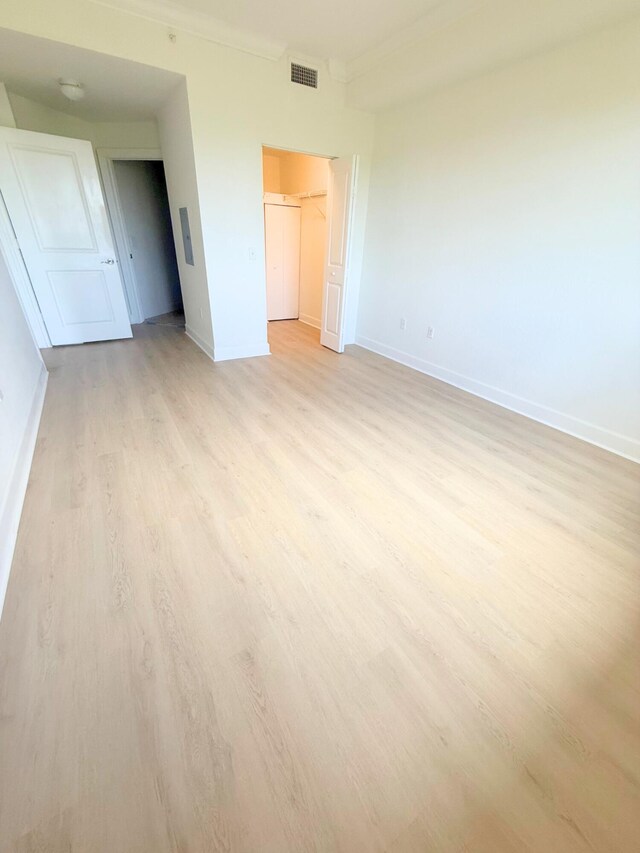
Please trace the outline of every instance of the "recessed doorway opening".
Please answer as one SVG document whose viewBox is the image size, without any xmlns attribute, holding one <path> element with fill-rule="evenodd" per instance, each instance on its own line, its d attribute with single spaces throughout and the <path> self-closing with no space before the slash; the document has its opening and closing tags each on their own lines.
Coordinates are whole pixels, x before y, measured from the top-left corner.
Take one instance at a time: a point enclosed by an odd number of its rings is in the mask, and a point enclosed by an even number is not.
<svg viewBox="0 0 640 853">
<path fill-rule="evenodd" d="M 348 266 L 350 222 L 356 158 L 332 158 L 264 146 L 262 151 L 263 163 L 263 195 L 265 238 L 265 271 L 268 321 L 297 320 L 320 331 L 320 343 L 338 352 L 344 350 L 343 329 Z"/>
<path fill-rule="evenodd" d="M 164 168 L 160 151 L 125 151 L 102 149 L 97 152 L 128 304 L 131 323 L 157 323 L 184 326 L 184 313 L 181 287 Z"/>
</svg>

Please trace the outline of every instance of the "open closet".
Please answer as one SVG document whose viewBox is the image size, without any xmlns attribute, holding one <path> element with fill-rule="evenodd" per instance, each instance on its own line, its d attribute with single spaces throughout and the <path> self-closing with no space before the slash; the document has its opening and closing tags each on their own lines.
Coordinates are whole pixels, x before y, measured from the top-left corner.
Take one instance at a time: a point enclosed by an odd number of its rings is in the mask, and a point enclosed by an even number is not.
<svg viewBox="0 0 640 853">
<path fill-rule="evenodd" d="M 319 329 L 321 325 L 323 289 L 327 235 L 327 191 L 329 175 L 329 161 L 325 158 L 268 148 L 263 148 L 265 247 L 268 321 L 297 319 Z"/>
</svg>

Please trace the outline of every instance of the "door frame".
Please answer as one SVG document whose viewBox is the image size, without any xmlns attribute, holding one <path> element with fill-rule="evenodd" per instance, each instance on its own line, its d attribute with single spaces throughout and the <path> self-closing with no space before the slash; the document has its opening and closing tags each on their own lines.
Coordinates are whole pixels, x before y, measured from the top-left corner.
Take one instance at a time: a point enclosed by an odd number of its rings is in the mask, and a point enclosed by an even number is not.
<svg viewBox="0 0 640 853">
<path fill-rule="evenodd" d="M 115 176 L 114 161 L 163 161 L 161 149 L 152 149 L 96 148 L 99 173 L 102 181 L 107 211 L 122 276 L 129 315 L 131 324 L 138 324 L 144 322 L 144 314 L 139 296 L 138 287 L 127 238 L 125 220 Z"/>
<path fill-rule="evenodd" d="M 263 159 L 264 153 L 263 149 L 267 148 L 321 158 L 329 161 L 339 159 L 340 156 L 349 156 L 353 158 L 353 184 L 348 215 L 348 224 L 345 269 L 344 304 L 341 320 L 341 338 L 344 339 L 344 331 L 347 312 L 346 308 L 349 296 L 349 271 L 351 262 L 356 204 L 360 166 L 360 156 L 357 152 L 345 155 L 326 154 L 287 147 L 275 143 L 263 142 L 260 147 L 261 178 L 264 178 L 263 169 L 264 163 Z M 286 204 L 286 202 L 267 202 L 265 198 L 266 194 L 263 189 L 262 197 L 263 211 L 265 203 L 277 203 Z M 265 295 L 267 286 L 266 277 L 266 262 L 264 268 L 264 289 Z M 267 318 L 268 313 L 265 298 L 265 321 L 267 329 L 269 322 Z M 322 305 L 324 306 L 324 301 L 326 281 L 323 281 Z M 283 199 L 289 197 L 278 194 L 270 194 Z M 325 269 L 322 274 L 325 279 L 326 265 L 326 257 L 325 260 Z"/>
</svg>

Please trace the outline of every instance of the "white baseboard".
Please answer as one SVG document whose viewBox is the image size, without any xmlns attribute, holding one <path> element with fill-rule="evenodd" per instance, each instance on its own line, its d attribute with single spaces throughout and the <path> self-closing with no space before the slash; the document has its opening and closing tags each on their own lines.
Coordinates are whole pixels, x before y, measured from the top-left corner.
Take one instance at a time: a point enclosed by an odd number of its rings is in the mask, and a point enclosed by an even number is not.
<svg viewBox="0 0 640 853">
<path fill-rule="evenodd" d="M 209 358 L 214 359 L 214 352 L 213 347 L 202 339 L 195 331 L 188 326 L 185 326 L 185 333 Z"/>
<path fill-rule="evenodd" d="M 251 345 L 215 346 L 214 362 L 220 362 L 229 360 L 266 356 L 271 354 L 268 343 L 264 342 L 256 345 Z"/>
<path fill-rule="evenodd" d="M 194 330 L 187 326 L 185 330 L 186 335 L 208 356 L 215 362 L 220 362 L 229 360 L 262 356 L 271 354 L 269 346 L 267 342 L 255 345 L 238 345 L 222 347 L 216 346 L 212 347 L 199 336 Z"/>
<path fill-rule="evenodd" d="M 0 519 L 0 616 L 1 616 L 14 553 L 20 519 L 28 482 L 45 395 L 48 377 L 48 373 L 43 363 L 34 394 L 21 445 L 17 454 L 12 474 L 9 479 L 8 487 Z"/>
<path fill-rule="evenodd" d="M 356 335 L 356 343 L 366 349 L 378 354 L 517 413 L 636 462 L 640 462 L 640 441 L 598 426 L 476 380 L 361 335 Z"/>
<path fill-rule="evenodd" d="M 320 319 L 312 317 L 309 315 L 304 314 L 300 314 L 298 319 L 301 322 L 317 329 L 321 329 L 321 323 Z"/>
</svg>

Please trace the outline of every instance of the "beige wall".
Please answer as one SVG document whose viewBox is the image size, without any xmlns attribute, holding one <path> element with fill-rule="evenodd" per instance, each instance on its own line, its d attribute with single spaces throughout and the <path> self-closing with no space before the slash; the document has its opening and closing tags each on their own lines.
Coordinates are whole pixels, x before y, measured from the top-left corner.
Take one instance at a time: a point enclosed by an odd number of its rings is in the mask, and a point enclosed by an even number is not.
<svg viewBox="0 0 640 853">
<path fill-rule="evenodd" d="M 326 191 L 328 184 L 328 162 L 326 158 L 295 152 L 281 150 L 265 149 L 263 155 L 263 187 L 265 192 L 271 192 L 287 194 L 293 194 L 312 191 Z"/>
<path fill-rule="evenodd" d="M 322 314 L 322 301 L 327 231 L 326 212 L 326 196 L 301 200 L 301 255 L 300 278 L 300 320 L 319 328 Z"/>
<path fill-rule="evenodd" d="M 326 159 L 288 151 L 281 160 L 281 192 L 288 194 L 321 190 L 326 191 L 328 182 L 328 165 Z"/>
<path fill-rule="evenodd" d="M 281 193 L 281 172 L 280 167 L 281 159 L 279 156 L 265 153 L 263 156 L 263 186 L 264 192 Z"/>
</svg>

